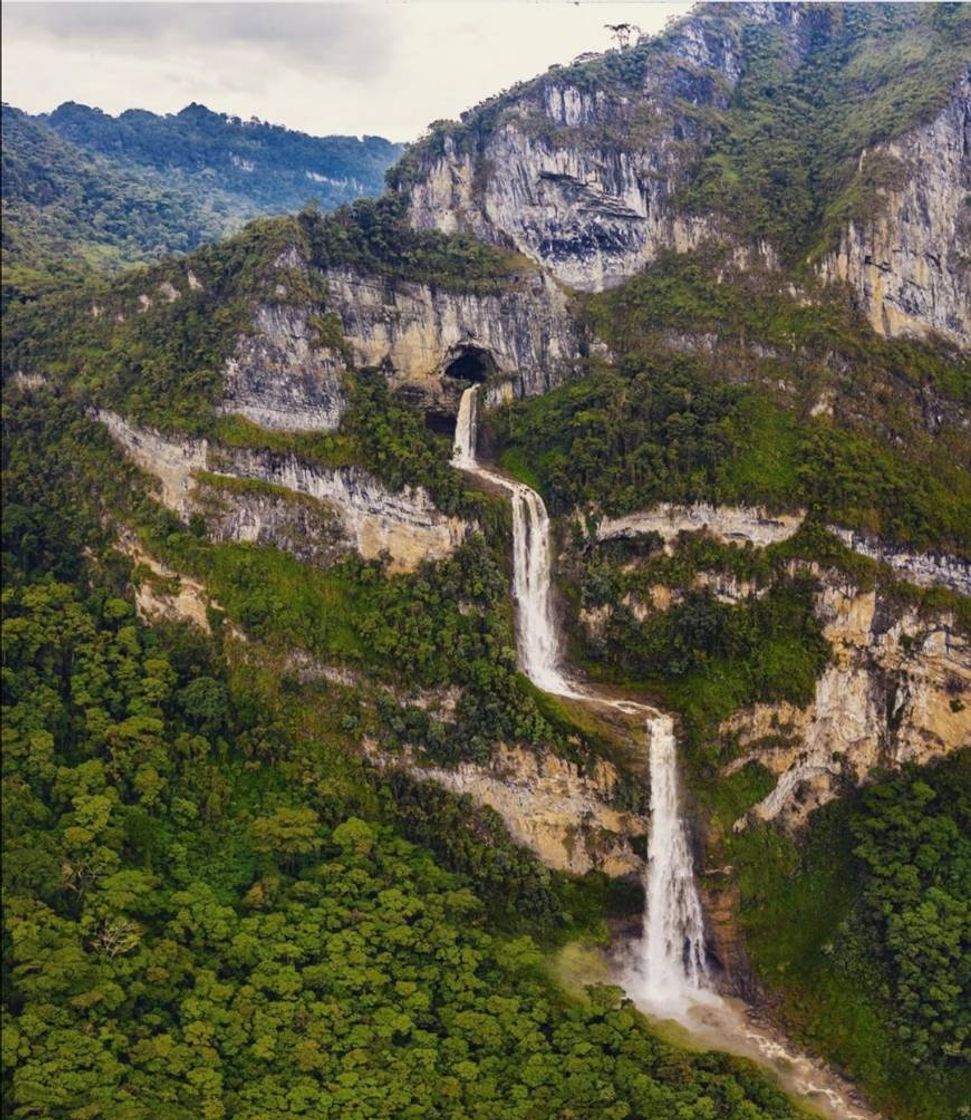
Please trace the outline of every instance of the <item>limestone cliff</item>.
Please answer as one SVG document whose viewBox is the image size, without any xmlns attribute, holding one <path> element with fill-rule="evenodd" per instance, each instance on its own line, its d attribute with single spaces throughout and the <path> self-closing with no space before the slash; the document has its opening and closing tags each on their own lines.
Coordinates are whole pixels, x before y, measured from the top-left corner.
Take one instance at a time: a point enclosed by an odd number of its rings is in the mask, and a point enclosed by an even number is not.
<svg viewBox="0 0 971 1120">
<path fill-rule="evenodd" d="M 581 290 L 598 290 L 627 279 L 666 248 L 686 251 L 719 229 L 710 218 L 679 215 L 672 200 L 711 134 L 696 113 L 675 108 L 681 101 L 715 110 L 726 108 L 741 66 L 737 30 L 731 21 L 714 18 L 686 21 L 650 51 L 638 87 L 615 91 L 584 80 L 582 72 L 555 71 L 497 100 L 497 113 L 481 115 L 482 125 L 476 136 L 450 131 L 423 150 L 421 167 L 410 190 L 411 219 L 416 227 L 468 232 L 486 241 L 511 246 L 542 264 L 555 277 Z M 469 132 L 480 127 L 471 114 Z"/>
<path fill-rule="evenodd" d="M 971 743 L 971 644 L 947 612 L 928 619 L 912 609 L 902 611 L 877 592 L 842 585 L 835 573 L 824 573 L 816 608 L 834 657 L 818 680 L 813 702 L 803 710 L 786 703 L 757 705 L 732 717 L 721 729 L 723 736 L 737 738 L 743 753 L 725 768 L 730 774 L 754 759 L 778 777 L 775 787 L 752 811 L 757 818 L 782 820 L 788 827 L 802 823 L 813 809 L 838 795 L 842 783 L 859 784 L 878 766 L 892 766 L 911 761 L 921 763 Z"/>
<path fill-rule="evenodd" d="M 805 510 L 775 514 L 760 507 L 717 506 L 707 503 L 682 504 L 659 503 L 653 507 L 616 518 L 604 518 L 599 522 L 596 533 L 598 540 L 632 537 L 642 534 L 656 533 L 669 551 L 681 533 L 707 532 L 720 541 L 731 544 L 750 544 L 760 548 L 782 542 L 793 536 L 805 520 Z M 920 587 L 941 587 L 966 595 L 971 595 L 971 563 L 959 557 L 933 553 L 915 553 L 860 532 L 829 524 L 826 528 L 854 552 L 887 565 L 901 578 Z"/>
<path fill-rule="evenodd" d="M 285 507 L 294 496 L 321 503 L 325 508 L 316 514 L 317 520 L 336 518 L 347 541 L 365 558 L 376 558 L 386 551 L 391 557 L 391 570 L 411 570 L 427 559 L 439 559 L 449 554 L 466 535 L 466 522 L 441 514 L 423 489 L 408 489 L 393 493 L 371 474 L 356 466 L 327 469 L 300 461 L 294 455 L 216 448 L 204 440 L 170 440 L 153 431 L 136 428 L 115 414 L 102 411 L 98 415 L 114 437 L 139 466 L 159 480 L 161 501 L 184 518 L 197 510 L 205 514 L 211 500 L 195 492 L 200 473 L 264 482 L 283 493 L 266 492 L 259 524 L 241 514 L 231 519 L 217 518 L 217 536 L 241 540 L 257 539 L 283 547 L 297 548 L 293 536 L 293 512 Z M 271 517 L 267 511 L 271 505 L 275 511 Z"/>
<path fill-rule="evenodd" d="M 470 295 L 422 284 L 392 280 L 342 268 L 326 273 L 327 306 L 339 315 L 345 338 L 359 367 L 384 367 L 393 387 L 406 387 L 423 403 L 453 398 L 454 408 L 459 386 L 444 375 L 454 361 L 469 352 L 481 361 L 481 376 L 511 383 L 516 396 L 543 393 L 563 380 L 574 368 L 582 350 L 580 331 L 566 294 L 551 278 L 537 274 L 513 283 L 500 293 Z"/>
<path fill-rule="evenodd" d="M 643 872 L 643 857 L 636 852 L 631 842 L 646 835 L 648 825 L 644 816 L 614 807 L 611 802 L 620 778 L 614 765 L 601 759 L 586 774 L 570 762 L 550 753 L 539 755 L 525 749 L 499 745 L 489 765 L 462 763 L 451 769 L 409 766 L 409 772 L 423 780 L 433 780 L 455 793 L 468 794 L 476 804 L 487 805 L 499 812 L 513 840 L 531 849 L 547 866 L 579 875 L 596 869 L 614 877 L 639 874 Z M 393 761 L 376 759 L 386 764 Z"/>
<path fill-rule="evenodd" d="M 843 573 L 806 560 L 792 559 L 784 567 L 791 574 L 810 574 L 818 582 L 814 611 L 832 651 L 830 661 L 816 681 L 814 699 L 802 709 L 789 703 L 760 703 L 736 713 L 719 727 L 722 746 L 732 759 L 723 769 L 726 777 L 755 761 L 776 777 L 774 789 L 750 811 L 755 818 L 776 819 L 791 829 L 803 824 L 813 809 L 868 778 L 875 768 L 928 760 L 971 744 L 971 643 L 950 611 L 919 609 L 895 592 L 893 582 L 877 581 L 877 590 L 860 589 Z M 789 539 L 801 525 L 802 513 L 774 516 L 761 509 L 663 504 L 639 513 L 600 522 L 596 535 L 599 541 L 655 533 L 670 552 L 681 533 L 705 532 L 726 543 L 765 547 Z M 881 561 L 909 582 L 971 594 L 971 564 L 956 557 L 912 554 L 847 530 L 831 529 L 846 545 L 865 556 Z M 735 605 L 765 594 L 768 585 L 721 572 L 701 571 L 683 588 L 658 584 L 637 595 L 626 594 L 622 604 L 638 621 L 681 602 L 686 587 L 707 588 L 721 600 Z M 601 640 L 613 608 L 609 605 L 580 611 L 579 620 L 591 639 Z"/>
<path fill-rule="evenodd" d="M 865 221 L 852 221 L 842 233 L 838 248 L 824 259 L 819 269 L 823 279 L 848 283 L 875 330 L 887 336 L 935 332 L 964 347 L 971 346 L 971 219 L 966 202 L 971 186 L 971 66 L 956 85 L 951 102 L 931 121 L 870 153 L 861 153 L 860 163 L 883 156 L 899 161 L 899 185 L 879 190 L 872 202 L 872 217 Z"/>
<path fill-rule="evenodd" d="M 240 414 L 262 427 L 286 430 L 336 430 L 347 404 L 342 379 L 345 366 L 340 353 L 320 342 L 315 333 L 310 307 L 283 303 L 274 304 L 262 303 L 256 306 L 250 331 L 240 337 L 224 372 L 224 397 L 221 407 L 224 412 Z"/>
<path fill-rule="evenodd" d="M 629 279 L 665 251 L 686 252 L 713 241 L 735 243 L 749 262 L 777 267 L 777 254 L 788 247 L 739 230 L 730 212 L 685 204 L 685 190 L 696 183 L 729 112 L 739 112 L 739 84 L 765 61 L 765 39 L 749 40 L 752 31 L 767 33 L 791 74 L 805 61 L 811 71 L 821 44 L 845 33 L 842 13 L 832 4 L 745 3 L 733 5 L 701 4 L 657 39 L 552 70 L 466 113 L 460 125 L 436 129 L 413 153 L 403 183 L 415 227 L 467 233 L 526 254 L 559 280 L 584 291 L 598 291 Z M 836 248 L 817 267 L 820 280 L 844 282 L 877 331 L 886 335 L 938 333 L 963 347 L 971 344 L 971 266 L 966 198 L 971 180 L 969 80 L 955 68 L 952 96 L 930 121 L 914 109 L 915 126 L 859 155 L 860 190 L 873 192 L 860 217 L 845 223 Z M 896 167 L 892 185 L 868 187 L 868 166 Z M 844 65 L 855 48 L 850 31 Z M 865 61 L 851 61 L 860 74 L 866 71 Z M 831 200 L 819 199 L 820 214 Z"/>
</svg>

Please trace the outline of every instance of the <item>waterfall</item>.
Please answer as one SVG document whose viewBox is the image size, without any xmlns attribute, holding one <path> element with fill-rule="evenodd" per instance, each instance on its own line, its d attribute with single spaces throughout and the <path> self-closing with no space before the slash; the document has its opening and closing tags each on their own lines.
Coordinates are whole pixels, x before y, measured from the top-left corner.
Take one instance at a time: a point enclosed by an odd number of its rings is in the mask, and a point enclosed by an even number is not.
<svg viewBox="0 0 971 1120">
<path fill-rule="evenodd" d="M 647 720 L 651 805 L 642 935 L 635 957 L 622 978 L 627 990 L 647 1012 L 678 1019 L 707 1045 L 752 1057 L 775 1070 L 793 1092 L 808 1098 L 834 1120 L 881 1120 L 874 1113 L 850 1105 L 851 1087 L 807 1057 L 788 1051 L 776 1036 L 750 1026 L 741 1012 L 714 992 L 706 960 L 703 917 L 686 830 L 679 812 L 677 748 L 672 719 L 644 705 L 571 683 L 560 669 L 560 642 L 552 608 L 550 526 L 544 503 L 536 491 L 480 464 L 476 461 L 477 386 L 465 390 L 459 406 L 453 452 L 454 464 L 510 494 L 513 517 L 513 592 L 517 607 L 517 645 L 520 667 L 533 683 L 547 692 L 618 710 Z"/>
<path fill-rule="evenodd" d="M 477 430 L 477 386 L 473 386 L 464 391 L 461 397 L 457 418 L 452 457 L 454 465 L 461 469 L 474 470 L 476 466 L 475 454 Z"/>
<path fill-rule="evenodd" d="M 559 637 L 553 614 L 551 595 L 551 556 L 549 520 L 545 506 L 539 495 L 528 486 L 518 485 L 512 491 L 514 554 L 513 593 L 518 606 L 519 620 L 517 643 L 520 662 L 524 672 L 537 687 L 554 694 L 576 698 L 582 695 L 575 690 L 559 669 L 560 651 Z"/>
<path fill-rule="evenodd" d="M 651 813 L 645 886 L 646 899 L 640 960 L 634 965 L 641 994 L 646 1001 L 674 1011 L 682 1010 L 711 989 L 706 957 L 702 909 L 694 880 L 693 863 L 683 820 L 679 814 L 676 742 L 670 716 L 656 716 L 648 721 Z"/>
<path fill-rule="evenodd" d="M 475 455 L 477 386 L 464 391 L 459 407 L 453 451 L 453 463 L 502 488 L 510 495 L 513 518 L 513 593 L 517 607 L 517 648 L 521 669 L 536 686 L 552 694 L 609 706 L 646 717 L 650 742 L 651 818 L 645 886 L 646 904 L 641 951 L 633 979 L 644 1001 L 654 1005 L 682 1009 L 711 995 L 705 954 L 702 910 L 694 882 L 691 855 L 684 826 L 678 812 L 676 743 L 672 719 L 642 705 L 601 695 L 591 689 L 580 690 L 561 672 L 560 641 L 552 606 L 550 525 L 545 505 L 535 490 L 478 464 Z"/>
</svg>

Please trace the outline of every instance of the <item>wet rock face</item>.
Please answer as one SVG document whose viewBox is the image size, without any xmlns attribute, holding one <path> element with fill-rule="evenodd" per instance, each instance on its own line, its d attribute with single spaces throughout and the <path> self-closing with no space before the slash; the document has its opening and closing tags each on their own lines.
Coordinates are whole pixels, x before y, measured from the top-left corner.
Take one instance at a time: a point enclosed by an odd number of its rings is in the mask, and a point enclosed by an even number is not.
<svg viewBox="0 0 971 1120">
<path fill-rule="evenodd" d="M 308 306 L 281 304 L 259 304 L 255 311 L 251 332 L 241 336 L 224 372 L 224 399 L 221 406 L 223 412 L 240 414 L 262 427 L 291 431 L 309 430 L 334 431 L 339 425 L 347 403 L 342 380 L 345 367 L 341 355 L 318 341 Z"/>
<path fill-rule="evenodd" d="M 885 336 L 939 334 L 962 347 L 971 346 L 971 215 L 966 204 L 971 185 L 971 66 L 956 86 L 951 101 L 935 119 L 873 152 L 899 161 L 903 184 L 897 189 L 880 191 L 874 202 L 874 217 L 866 223 L 851 223 L 842 235 L 838 249 L 823 261 L 820 271 L 823 279 L 848 283 L 875 330 Z"/>
</svg>

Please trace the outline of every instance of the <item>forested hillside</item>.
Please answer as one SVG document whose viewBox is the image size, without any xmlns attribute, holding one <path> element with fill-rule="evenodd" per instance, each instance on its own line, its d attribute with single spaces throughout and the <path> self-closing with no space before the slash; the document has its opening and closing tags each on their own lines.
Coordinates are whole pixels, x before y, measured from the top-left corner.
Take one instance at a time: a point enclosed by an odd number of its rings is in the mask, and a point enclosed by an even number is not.
<svg viewBox="0 0 971 1120">
<path fill-rule="evenodd" d="M 971 321 L 966 308 L 971 99 L 966 5 L 702 4 L 659 36 L 562 67 L 506 91 L 409 147 L 379 195 L 386 141 L 313 138 L 191 106 L 176 116 L 108 115 L 70 103 L 43 119 L 4 109 L 3 577 L 4 1117 L 124 1120 L 305 1116 L 400 1120 L 752 1120 L 810 1115 L 967 1120 L 971 1065 Z M 686 899 L 696 901 L 705 976 L 700 1018 L 734 1007 L 743 1029 L 813 1056 L 809 1090 L 792 1080 L 801 1063 L 728 1057 L 686 1012 L 674 1028 L 648 999 L 646 887 L 661 860 L 654 716 L 673 730 L 672 785 L 685 875 L 674 882 L 669 960 L 685 970 Z M 540 600 L 561 691 L 529 675 L 524 618 Z"/>
<path fill-rule="evenodd" d="M 314 137 L 258 122 L 242 122 L 193 104 L 177 115 L 163 116 L 132 110 L 116 118 L 76 103 L 66 103 L 49 115 L 30 116 L 11 106 L 3 105 L 3 208 L 4 300 L 42 288 L 66 269 L 108 271 L 189 250 L 228 234 L 259 214 L 279 214 L 298 210 L 314 198 L 324 209 L 382 189 L 384 172 L 401 148 L 381 138 Z"/>
<path fill-rule="evenodd" d="M 400 153 L 402 146 L 380 137 L 312 136 L 255 119 L 246 121 L 211 110 L 195 102 L 175 114 L 158 115 L 144 110 L 131 109 L 115 117 L 85 105 L 69 102 L 38 118 L 59 135 L 84 150 L 101 154 L 122 165 L 162 171 L 204 198 L 207 191 L 221 191 L 249 202 L 257 213 L 293 212 L 315 197 L 326 210 L 361 195 L 379 194 L 384 186 L 384 173 Z"/>
</svg>

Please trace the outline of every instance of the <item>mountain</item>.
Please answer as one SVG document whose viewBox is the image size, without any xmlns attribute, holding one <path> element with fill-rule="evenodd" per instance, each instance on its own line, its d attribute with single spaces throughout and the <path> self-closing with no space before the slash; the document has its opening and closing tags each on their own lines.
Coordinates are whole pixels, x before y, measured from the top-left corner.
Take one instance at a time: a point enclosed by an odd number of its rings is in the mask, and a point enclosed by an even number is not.
<svg viewBox="0 0 971 1120">
<path fill-rule="evenodd" d="M 65 260 L 82 267 L 115 269 L 191 249 L 232 232 L 257 215 L 295 211 L 315 198 L 324 208 L 382 189 L 384 172 L 401 148 L 380 138 L 316 137 L 257 122 L 245 123 L 194 104 L 176 115 L 163 116 L 132 110 L 116 118 L 71 101 L 50 114 L 32 117 L 8 105 L 3 106 L 3 178 L 5 293 L 42 283 L 45 269 L 63 270 Z"/>
<path fill-rule="evenodd" d="M 10 1100 L 44 1115 L 274 1115 L 540 1117 L 795 1117 L 801 1098 L 834 1117 L 952 1120 L 969 1098 L 966 940 L 971 790 L 971 339 L 966 195 L 971 177 L 968 8 L 962 5 L 701 4 L 657 37 L 548 71 L 431 130 L 397 162 L 381 197 L 259 220 L 193 252 L 10 303 L 4 329 L 5 818 Z M 788 1051 L 787 1096 L 752 1065 L 724 1054 L 676 1049 L 640 1011 L 685 1018 L 700 1001 L 720 1043 L 756 1057 Z"/>
<path fill-rule="evenodd" d="M 147 168 L 167 175 L 202 196 L 215 188 L 247 203 L 256 213 L 282 213 L 298 210 L 314 197 L 326 210 L 354 198 L 382 192 L 385 171 L 401 153 L 402 146 L 379 137 L 313 136 L 253 119 L 248 121 L 212 111 L 195 102 L 176 114 L 159 115 L 142 110 L 129 110 L 115 117 L 72 101 L 39 118 L 60 136 L 87 151 L 95 152 L 125 167 Z"/>
</svg>

